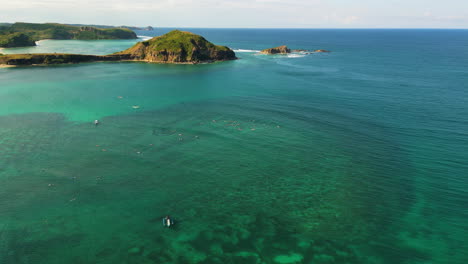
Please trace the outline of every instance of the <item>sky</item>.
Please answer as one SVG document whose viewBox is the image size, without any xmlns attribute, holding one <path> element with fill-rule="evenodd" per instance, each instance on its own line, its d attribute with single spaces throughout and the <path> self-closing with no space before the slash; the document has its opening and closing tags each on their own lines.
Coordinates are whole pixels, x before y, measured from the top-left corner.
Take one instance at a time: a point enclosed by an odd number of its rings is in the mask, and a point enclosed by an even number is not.
<svg viewBox="0 0 468 264">
<path fill-rule="evenodd" d="M 304 0 L 0 0 L 0 22 L 35 22 L 39 23 L 50 22 L 78 24 L 124 25 L 131 26 L 182 27 L 232 28 L 468 28 L 468 0 Z"/>
</svg>

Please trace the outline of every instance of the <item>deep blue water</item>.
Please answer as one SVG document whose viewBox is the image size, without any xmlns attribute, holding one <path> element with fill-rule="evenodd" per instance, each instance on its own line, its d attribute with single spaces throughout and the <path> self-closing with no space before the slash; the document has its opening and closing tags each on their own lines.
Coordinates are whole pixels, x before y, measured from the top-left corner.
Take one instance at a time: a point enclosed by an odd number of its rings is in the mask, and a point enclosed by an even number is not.
<svg viewBox="0 0 468 264">
<path fill-rule="evenodd" d="M 468 263 L 468 30 L 328 29 L 183 29 L 202 35 L 211 42 L 228 46 L 235 50 L 240 60 L 210 65 L 163 65 L 136 63 L 104 63 L 48 67 L 0 68 L 0 216 L 0 262 L 9 263 L 400 263 Z M 48 51 L 104 54 L 133 45 L 132 41 L 45 41 L 40 48 Z M 285 44 L 294 49 L 328 49 L 332 53 L 288 56 L 257 55 L 255 51 Z M 168 213 L 182 221 L 173 233 L 159 227 L 159 217 Z M 136 32 L 141 36 L 158 36 L 172 29 Z M 98 130 L 88 124 L 95 119 L 104 120 Z"/>
</svg>

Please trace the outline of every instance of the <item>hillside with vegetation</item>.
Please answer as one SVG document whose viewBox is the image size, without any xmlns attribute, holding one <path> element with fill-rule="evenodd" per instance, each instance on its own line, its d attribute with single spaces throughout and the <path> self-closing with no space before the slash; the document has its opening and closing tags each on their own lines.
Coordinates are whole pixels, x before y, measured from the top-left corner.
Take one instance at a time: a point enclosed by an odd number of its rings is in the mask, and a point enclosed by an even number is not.
<svg viewBox="0 0 468 264">
<path fill-rule="evenodd" d="M 101 25 L 89 24 L 69 24 L 67 25 L 82 27 L 82 26 L 86 26 L 98 28 L 124 28 L 132 30 L 140 30 L 151 31 L 155 29 L 151 26 L 142 27 L 130 26 L 124 26 L 126 25 L 118 26 Z"/>
<path fill-rule="evenodd" d="M 22 41 L 20 42 L 8 42 L 14 44 L 18 43 L 18 45 L 8 46 L 0 46 L 1 47 L 10 47 L 31 46 L 35 46 L 34 42 L 43 39 L 54 39 L 67 40 L 71 39 L 82 40 L 120 39 L 135 39 L 137 38 L 136 34 L 132 30 L 124 28 L 110 28 L 106 29 L 87 26 L 82 26 L 80 27 L 68 25 L 53 23 L 38 24 L 34 23 L 16 23 L 9 25 L 0 26 L 0 39 L 9 39 L 15 34 L 21 33 L 30 38 L 33 42 Z M 14 35 L 17 37 L 20 35 Z"/>
<path fill-rule="evenodd" d="M 127 59 L 152 62 L 169 63 L 196 63 L 231 60 L 236 59 L 235 53 L 229 47 L 216 45 L 208 41 L 204 37 L 192 33 L 178 30 L 174 30 L 166 34 L 146 41 L 140 42 L 128 49 L 114 54 Z"/>
<path fill-rule="evenodd" d="M 0 34 L 0 47 L 6 48 L 15 47 L 34 46 L 36 45 L 34 40 L 32 39 L 27 35 L 23 33 L 17 32 L 17 33 Z"/>
</svg>

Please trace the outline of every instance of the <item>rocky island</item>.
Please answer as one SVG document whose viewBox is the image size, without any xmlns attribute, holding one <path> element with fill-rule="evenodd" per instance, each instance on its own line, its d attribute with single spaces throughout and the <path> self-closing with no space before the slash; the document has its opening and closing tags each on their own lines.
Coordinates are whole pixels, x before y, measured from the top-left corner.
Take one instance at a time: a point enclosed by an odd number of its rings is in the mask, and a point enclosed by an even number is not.
<svg viewBox="0 0 468 264">
<path fill-rule="evenodd" d="M 277 47 L 274 48 L 271 48 L 260 51 L 261 54 L 266 54 L 270 55 L 279 54 L 301 53 L 302 54 L 321 53 L 327 53 L 332 51 L 330 51 L 322 49 L 320 49 L 312 51 L 300 49 L 292 50 L 290 49 L 285 45 Z"/>
<path fill-rule="evenodd" d="M 102 55 L 58 54 L 54 53 L 44 54 L 22 54 L 0 55 L 0 65 L 14 66 L 29 65 L 43 65 L 106 61 L 136 61 L 160 63 L 187 64 L 207 63 L 221 61 L 233 60 L 237 59 L 234 52 L 230 48 L 213 44 L 201 36 L 189 32 L 174 30 L 164 35 L 153 38 L 147 41 L 139 42 L 129 49 L 109 55 Z"/>
<path fill-rule="evenodd" d="M 277 47 L 266 49 L 261 51 L 260 53 L 265 54 L 271 54 L 269 55 L 276 54 L 287 54 L 291 53 L 291 50 L 285 45 Z"/>
<path fill-rule="evenodd" d="M 15 23 L 10 25 L 6 24 L 0 27 L 0 47 L 14 47 L 35 46 L 36 41 L 44 39 L 58 39 L 65 40 L 69 39 L 86 40 L 113 39 L 135 39 L 137 38 L 136 34 L 132 30 L 124 28 L 109 28 L 105 29 L 87 26 L 76 26 L 53 23 L 40 24 L 30 23 Z"/>
</svg>

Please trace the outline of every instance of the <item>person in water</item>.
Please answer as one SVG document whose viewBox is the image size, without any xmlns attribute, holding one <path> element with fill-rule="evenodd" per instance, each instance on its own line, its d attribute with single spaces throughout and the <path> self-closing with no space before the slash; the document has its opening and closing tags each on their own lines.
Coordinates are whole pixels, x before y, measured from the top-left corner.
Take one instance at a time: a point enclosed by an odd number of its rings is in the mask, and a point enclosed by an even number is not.
<svg viewBox="0 0 468 264">
<path fill-rule="evenodd" d="M 99 121 L 97 120 L 94 121 L 95 126 L 97 126 L 99 123 Z"/>
<path fill-rule="evenodd" d="M 163 217 L 163 225 L 169 227 L 173 224 L 173 223 L 172 219 L 168 216 L 167 215 L 164 219 Z"/>
</svg>

